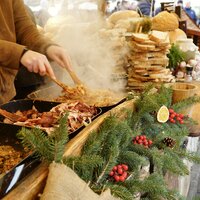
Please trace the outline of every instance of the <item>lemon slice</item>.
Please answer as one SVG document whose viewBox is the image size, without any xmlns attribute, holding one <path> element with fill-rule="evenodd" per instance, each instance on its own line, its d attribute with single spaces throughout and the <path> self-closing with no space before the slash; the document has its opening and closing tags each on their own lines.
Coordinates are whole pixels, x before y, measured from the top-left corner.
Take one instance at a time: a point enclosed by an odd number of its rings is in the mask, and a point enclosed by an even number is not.
<svg viewBox="0 0 200 200">
<path fill-rule="evenodd" d="M 169 110 L 168 109 L 164 104 L 159 110 L 157 114 L 157 121 L 161 123 L 164 123 L 168 121 L 169 117 Z"/>
</svg>

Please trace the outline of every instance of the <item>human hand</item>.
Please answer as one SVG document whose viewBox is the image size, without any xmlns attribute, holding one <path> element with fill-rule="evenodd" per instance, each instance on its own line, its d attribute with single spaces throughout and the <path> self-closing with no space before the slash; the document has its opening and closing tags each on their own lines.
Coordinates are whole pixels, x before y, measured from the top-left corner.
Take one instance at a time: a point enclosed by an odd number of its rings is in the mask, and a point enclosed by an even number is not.
<svg viewBox="0 0 200 200">
<path fill-rule="evenodd" d="M 67 53 L 65 49 L 61 47 L 54 45 L 52 45 L 48 47 L 46 53 L 48 57 L 57 63 L 62 67 L 67 69 L 68 71 L 72 71 L 71 65 L 71 61 L 70 58 Z"/>
<path fill-rule="evenodd" d="M 52 67 L 51 67 L 49 62 L 46 56 L 42 54 L 38 53 L 34 51 L 29 50 L 22 56 L 20 61 L 22 65 L 28 69 L 28 71 L 36 73 L 38 73 L 42 76 L 47 75 L 47 74 L 53 78 L 54 79 L 56 79 Z"/>
</svg>

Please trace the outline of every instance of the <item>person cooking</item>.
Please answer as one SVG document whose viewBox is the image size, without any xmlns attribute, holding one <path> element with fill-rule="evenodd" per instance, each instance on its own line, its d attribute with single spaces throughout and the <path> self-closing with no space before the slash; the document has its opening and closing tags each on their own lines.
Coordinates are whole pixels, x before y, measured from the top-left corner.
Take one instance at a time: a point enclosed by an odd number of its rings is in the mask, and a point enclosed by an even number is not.
<svg viewBox="0 0 200 200">
<path fill-rule="evenodd" d="M 0 3 L 0 69 L 0 104 L 4 103 L 10 100 L 14 97 L 16 93 L 15 89 L 14 84 L 15 77 L 20 67 L 25 67 L 28 71 L 40 74 L 42 76 L 48 75 L 55 79 L 55 76 L 53 71 L 48 60 L 54 61 L 62 67 L 67 67 L 71 69 L 70 59 L 65 50 L 39 33 L 36 27 L 28 15 L 23 0 L 1 0 Z"/>
</svg>

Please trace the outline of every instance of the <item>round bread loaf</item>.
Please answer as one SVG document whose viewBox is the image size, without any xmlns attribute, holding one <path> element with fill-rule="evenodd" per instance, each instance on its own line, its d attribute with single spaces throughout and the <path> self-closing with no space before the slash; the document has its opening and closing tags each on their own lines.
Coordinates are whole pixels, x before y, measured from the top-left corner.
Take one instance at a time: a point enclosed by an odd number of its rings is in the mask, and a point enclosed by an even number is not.
<svg viewBox="0 0 200 200">
<path fill-rule="evenodd" d="M 118 20 L 124 20 L 130 18 L 140 17 L 138 13 L 136 11 L 128 10 L 124 10 L 116 12 L 115 12 L 111 15 L 108 17 L 108 21 L 111 23 L 116 24 Z"/>
<path fill-rule="evenodd" d="M 170 13 L 166 11 L 163 11 L 161 12 L 152 19 L 152 30 L 165 31 L 172 31 L 176 29 L 178 29 L 179 25 L 178 16 L 174 13 Z"/>
<path fill-rule="evenodd" d="M 169 31 L 169 37 L 171 45 L 173 43 L 174 43 L 179 39 L 186 39 L 187 37 L 186 33 L 182 30 L 180 29 L 176 29 L 173 31 Z"/>
</svg>

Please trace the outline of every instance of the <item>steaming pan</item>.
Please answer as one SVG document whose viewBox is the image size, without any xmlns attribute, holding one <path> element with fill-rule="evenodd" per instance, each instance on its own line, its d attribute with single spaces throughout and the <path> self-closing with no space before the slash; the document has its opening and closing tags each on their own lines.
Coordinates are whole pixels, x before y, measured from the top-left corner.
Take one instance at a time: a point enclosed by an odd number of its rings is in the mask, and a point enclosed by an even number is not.
<svg viewBox="0 0 200 200">
<path fill-rule="evenodd" d="M 35 157 L 33 152 L 32 153 L 19 162 L 19 163 L 6 173 L 0 177 L 0 199 L 1 199 L 7 194 L 15 187 L 16 187 L 19 182 L 24 178 L 34 169 L 40 164 L 40 160 Z M 8 124 L 2 124 L 1 122 L 0 127 L 0 145 L 7 145 L 12 146 L 15 150 L 19 151 L 23 151 L 23 148 L 21 144 L 19 139 L 16 137 L 16 133 L 20 130 L 21 127 L 15 126 Z"/>
<path fill-rule="evenodd" d="M 15 112 L 19 110 L 21 111 L 25 111 L 27 110 L 32 109 L 33 105 L 39 112 L 46 112 L 50 110 L 55 106 L 56 106 L 61 103 L 57 102 L 43 101 L 37 100 L 25 99 L 23 100 L 17 100 L 11 101 L 0 106 L 0 108 L 4 109 L 10 112 Z M 69 135 L 69 139 L 71 139 L 79 133 L 85 126 L 83 125 L 79 128 L 73 132 L 72 131 Z M 102 110 L 101 108 L 97 108 L 97 113 L 96 115 L 92 117 L 92 121 L 93 120 L 99 116 L 102 112 Z M 6 124 L 3 122 L 4 118 L 3 116 L 2 116 L 0 116 L 0 124 Z M 10 124 L 10 126 L 17 127 L 23 127 L 20 125 Z M 34 127 L 30 127 L 28 128 L 32 128 Z"/>
<path fill-rule="evenodd" d="M 47 101 L 58 102 L 62 103 L 66 101 L 58 100 L 56 100 L 58 97 L 62 95 L 61 91 L 63 90 L 60 87 L 56 86 L 49 86 L 51 87 L 44 88 L 31 93 L 27 96 L 29 99 L 43 101 Z M 96 99 L 94 99 L 91 101 L 86 99 L 85 103 L 92 106 L 101 107 L 109 109 L 116 106 L 117 105 L 122 102 L 125 101 L 125 94 L 119 94 L 119 96 L 116 95 L 116 98 L 114 98 L 109 102 L 103 101 L 104 97 L 106 99 L 108 95 L 107 93 L 105 97 L 101 95 L 101 90 L 98 89 L 99 92 L 97 92 Z M 95 103 L 96 100 L 96 105 Z M 72 101 L 74 101 L 73 99 Z M 95 90 L 94 91 L 95 93 Z M 66 100 L 67 102 L 67 99 Z"/>
</svg>

